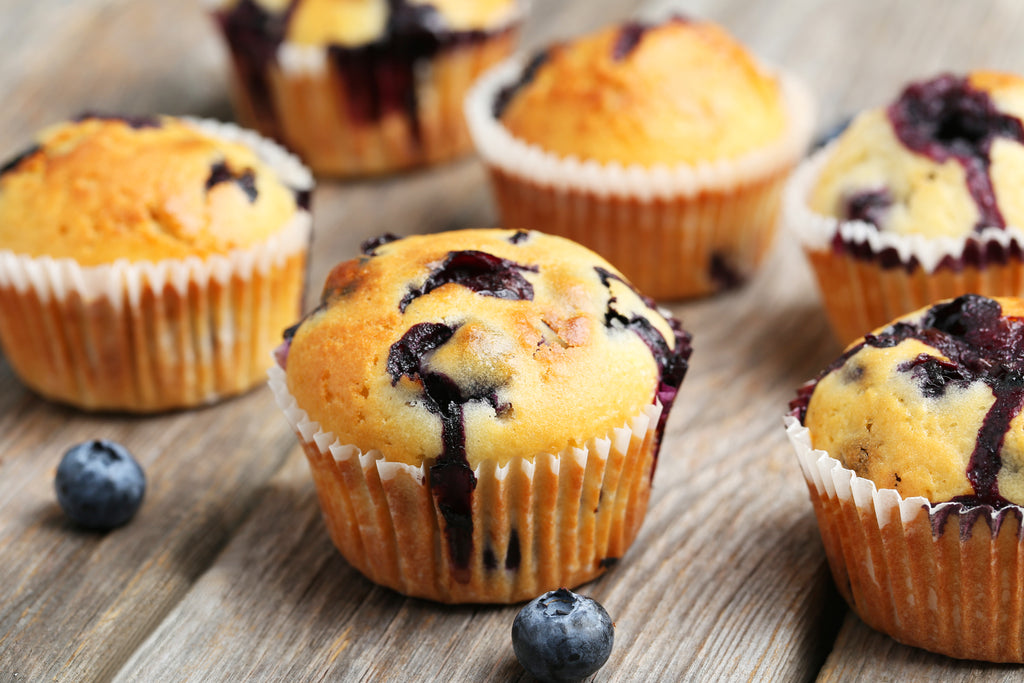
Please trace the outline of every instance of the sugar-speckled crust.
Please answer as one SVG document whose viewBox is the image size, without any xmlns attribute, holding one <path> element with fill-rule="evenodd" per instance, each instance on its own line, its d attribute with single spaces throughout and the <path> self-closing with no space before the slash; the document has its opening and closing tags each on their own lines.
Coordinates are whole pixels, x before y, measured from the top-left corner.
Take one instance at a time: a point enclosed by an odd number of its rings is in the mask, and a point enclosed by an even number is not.
<svg viewBox="0 0 1024 683">
<path fill-rule="evenodd" d="M 123 259 L 134 262 L 209 256 L 262 243 L 290 220 L 297 210 L 297 196 L 248 146 L 212 137 L 186 122 L 170 117 L 126 119 L 88 116 L 44 130 L 35 145 L 0 169 L 0 249 L 35 257 L 70 258 L 87 267 Z"/>
<path fill-rule="evenodd" d="M 848 203 L 853 198 L 885 193 L 884 206 L 862 208 L 860 214 L 883 231 L 903 234 L 919 234 L 931 237 L 958 237 L 970 234 L 981 226 L 993 225 L 992 218 L 983 216 L 972 193 L 965 165 L 952 158 L 939 160 L 909 148 L 898 136 L 886 107 L 881 107 L 862 112 L 838 139 L 808 199 L 809 206 L 819 214 L 842 219 L 864 217 L 849 215 Z M 1024 144 L 1005 131 L 984 144 L 991 164 L 980 159 L 975 167 L 990 177 L 996 205 L 1005 226 L 1024 226 L 1024 193 L 1018 191 L 1024 181 Z M 1019 121 L 1024 117 L 1024 79 L 1012 74 L 978 71 L 966 75 L 966 81 L 974 91 L 987 94 L 998 114 Z M 971 112 L 964 119 L 942 107 L 934 107 L 937 128 L 954 129 L 976 114 Z M 980 136 L 977 119 L 966 121 L 966 138 Z"/>
<path fill-rule="evenodd" d="M 293 334 L 286 362 L 288 388 L 301 408 L 342 443 L 380 451 L 387 460 L 415 465 L 431 462 L 442 453 L 444 424 L 424 385 L 433 382 L 434 394 L 461 395 L 465 438 L 465 460 L 473 470 L 485 460 L 503 464 L 513 458 L 560 452 L 565 448 L 611 432 L 654 401 L 662 376 L 651 341 L 685 360 L 690 348 L 672 325 L 618 277 L 615 269 L 598 256 L 568 240 L 538 233 L 503 230 L 466 230 L 403 239 L 368 248 L 365 256 L 336 266 L 324 287 L 324 304 L 305 319 Z M 413 329 L 444 332 L 418 359 L 401 349 Z M 468 277 L 483 273 L 473 287 L 453 281 Z M 452 265 L 452 253 L 472 255 Z M 483 285 L 493 272 L 501 283 Z M 636 332 L 639 326 L 647 330 L 648 340 Z M 450 382 L 445 390 L 437 390 L 437 382 Z"/>
<path fill-rule="evenodd" d="M 803 420 L 810 432 L 813 448 L 822 449 L 860 476 L 872 480 L 878 487 L 896 489 L 903 497 L 924 496 L 934 503 L 954 500 L 1000 506 L 1009 503 L 1024 504 L 1024 417 L 1020 414 L 1024 398 L 1024 364 L 1021 360 L 1024 341 L 1024 300 L 1013 298 L 991 299 L 970 295 L 911 313 L 854 344 L 814 385 Z"/>
<path fill-rule="evenodd" d="M 500 119 L 514 136 L 556 154 L 599 161 L 643 165 L 693 163 L 734 158 L 780 139 L 787 126 L 785 105 L 777 79 L 762 69 L 742 45 L 713 23 L 674 18 L 658 25 L 628 24 L 613 26 L 564 44 L 553 46 L 536 59 L 538 65 L 529 78 L 511 97 Z"/>
<path fill-rule="evenodd" d="M 351 47 L 375 42 L 384 37 L 393 5 L 400 4 L 414 11 L 428 8 L 436 11 L 433 29 L 455 31 L 488 30 L 502 25 L 519 13 L 517 0 L 404 0 L 399 3 L 387 0 L 253 0 L 266 11 L 283 16 L 286 23 L 284 38 L 291 43 L 303 45 L 338 45 Z M 240 0 L 232 0 L 222 4 L 226 9 L 240 4 Z"/>
</svg>

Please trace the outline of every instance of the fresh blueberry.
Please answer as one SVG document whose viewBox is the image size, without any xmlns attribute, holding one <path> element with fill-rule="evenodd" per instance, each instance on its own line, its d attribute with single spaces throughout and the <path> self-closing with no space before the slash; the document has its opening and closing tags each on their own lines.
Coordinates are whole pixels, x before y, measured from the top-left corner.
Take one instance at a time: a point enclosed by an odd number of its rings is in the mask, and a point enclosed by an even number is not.
<svg viewBox="0 0 1024 683">
<path fill-rule="evenodd" d="M 139 508 L 145 491 L 145 474 L 128 450 L 120 444 L 105 440 L 92 440 L 74 446 L 65 453 L 57 469 L 55 483 L 57 499 L 64 512 L 77 524 L 90 529 L 107 530 L 123 525 L 132 518 Z"/>
<path fill-rule="evenodd" d="M 605 610 L 600 604 L 589 597 L 578 595 L 563 587 L 543 595 L 528 603 L 515 618 L 512 628 L 512 642 L 517 659 L 529 673 L 542 681 L 559 683 L 580 680 L 594 673 L 604 665 L 610 655 L 614 638 L 614 624 Z"/>
</svg>

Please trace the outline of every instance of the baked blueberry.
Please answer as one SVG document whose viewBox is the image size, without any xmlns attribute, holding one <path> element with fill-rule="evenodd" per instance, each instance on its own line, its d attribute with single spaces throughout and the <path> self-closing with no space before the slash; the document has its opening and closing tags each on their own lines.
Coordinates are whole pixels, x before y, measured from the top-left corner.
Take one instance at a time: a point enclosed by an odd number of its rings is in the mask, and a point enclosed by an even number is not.
<svg viewBox="0 0 1024 683">
<path fill-rule="evenodd" d="M 610 655 L 614 638 L 614 624 L 603 607 L 591 598 L 576 594 L 563 587 L 543 595 L 528 603 L 515 618 L 512 629 L 512 642 L 517 659 L 529 673 L 542 681 L 563 682 L 580 680 L 594 673 L 604 665 Z"/>
<path fill-rule="evenodd" d="M 146 484 L 143 470 L 127 449 L 115 442 L 104 440 L 91 440 L 74 446 L 65 453 L 57 469 L 55 484 L 57 499 L 64 512 L 77 524 L 90 529 L 109 530 L 125 524 L 137 513 L 144 495 Z"/>
</svg>

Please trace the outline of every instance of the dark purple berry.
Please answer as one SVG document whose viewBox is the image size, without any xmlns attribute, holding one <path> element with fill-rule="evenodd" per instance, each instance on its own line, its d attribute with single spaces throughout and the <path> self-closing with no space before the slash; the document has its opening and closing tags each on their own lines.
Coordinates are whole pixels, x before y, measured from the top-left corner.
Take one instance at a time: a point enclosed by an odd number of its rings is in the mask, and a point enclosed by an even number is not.
<svg viewBox="0 0 1024 683">
<path fill-rule="evenodd" d="M 229 167 L 225 161 L 219 161 L 211 166 L 211 172 L 205 183 L 205 190 L 208 192 L 220 183 L 233 182 L 245 193 L 250 203 L 256 200 L 258 193 L 255 182 L 255 176 L 252 169 L 245 169 L 237 173 Z"/>
<path fill-rule="evenodd" d="M 859 220 L 873 225 L 877 228 L 881 228 L 887 213 L 893 203 L 893 199 L 889 190 L 883 187 L 878 189 L 866 190 L 848 195 L 843 200 L 843 216 L 849 220 Z"/>
<path fill-rule="evenodd" d="M 0 176 L 1 176 L 13 170 L 19 166 L 21 162 L 32 156 L 41 150 L 41 146 L 37 144 L 33 144 L 4 163 L 0 168 Z"/>
<path fill-rule="evenodd" d="M 965 473 L 974 490 L 972 494 L 956 497 L 955 501 L 967 504 L 981 504 L 999 508 L 1011 503 L 999 493 L 998 474 L 1002 466 L 1001 449 L 1012 422 L 1024 408 L 1024 318 L 1004 317 L 999 301 L 973 294 L 967 294 L 952 300 L 936 304 L 927 311 L 919 323 L 901 321 L 893 324 L 850 348 L 819 375 L 819 380 L 827 373 L 842 370 L 850 359 L 865 347 L 890 348 L 907 339 L 916 339 L 935 349 L 940 356 L 924 353 L 896 367 L 897 371 L 909 373 L 927 399 L 942 398 L 950 386 L 964 388 L 977 381 L 989 386 L 995 399 L 981 425 Z M 814 383 L 801 389 L 797 399 L 791 403 L 792 414 L 803 420 L 814 389 Z M 854 375 L 863 371 L 855 368 Z"/>
<path fill-rule="evenodd" d="M 141 504 L 146 488 L 144 472 L 126 448 L 115 442 L 104 440 L 92 440 L 74 446 L 65 453 L 57 469 L 55 481 L 57 500 L 70 519 L 82 527 L 99 530 L 109 530 L 123 525 L 135 515 Z"/>
<path fill-rule="evenodd" d="M 512 628 L 512 642 L 517 659 L 530 674 L 545 682 L 561 682 L 578 681 L 594 673 L 604 665 L 611 653 L 614 637 L 614 624 L 601 604 L 588 597 L 579 595 L 563 588 L 542 595 L 526 605 L 515 618 Z"/>
<path fill-rule="evenodd" d="M 412 301 L 446 284 L 453 283 L 463 286 L 481 295 L 510 300 L 533 300 L 533 286 L 526 280 L 521 271 L 538 272 L 537 266 L 525 266 L 487 253 L 474 250 L 450 252 L 440 266 L 431 273 L 421 288 L 411 290 L 404 296 L 399 305 L 399 309 L 403 312 Z"/>
<path fill-rule="evenodd" d="M 492 108 L 492 112 L 495 118 L 501 118 L 505 111 L 519 91 L 534 80 L 541 67 L 549 60 L 552 48 L 548 48 L 533 55 L 517 81 L 501 89 L 496 95 Z"/>
<path fill-rule="evenodd" d="M 946 73 L 928 81 L 911 84 L 886 111 L 898 139 L 910 150 L 941 163 L 953 159 L 962 166 L 966 175 L 967 187 L 981 213 L 977 228 L 992 226 L 1004 227 L 1005 223 L 998 206 L 989 172 L 991 164 L 991 145 L 996 138 L 1004 138 L 1024 144 L 1024 126 L 1020 119 L 1000 112 L 987 92 L 973 87 L 967 79 Z"/>
</svg>

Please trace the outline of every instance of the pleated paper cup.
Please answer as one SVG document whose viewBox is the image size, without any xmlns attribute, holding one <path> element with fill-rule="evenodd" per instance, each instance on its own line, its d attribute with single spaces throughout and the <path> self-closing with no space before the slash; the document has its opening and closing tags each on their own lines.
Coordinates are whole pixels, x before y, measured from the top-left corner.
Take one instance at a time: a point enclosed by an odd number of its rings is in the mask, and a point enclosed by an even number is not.
<svg viewBox="0 0 1024 683">
<path fill-rule="evenodd" d="M 790 124 L 780 140 L 738 158 L 692 165 L 640 167 L 562 157 L 515 138 L 494 115 L 494 101 L 500 91 L 517 80 L 524 64 L 515 58 L 488 72 L 474 87 L 466 101 L 466 113 L 474 143 L 488 168 L 503 227 L 539 230 L 567 237 L 588 247 L 610 260 L 639 290 L 656 299 L 668 300 L 710 294 L 739 284 L 752 274 L 773 244 L 783 184 L 806 150 L 813 125 L 814 105 L 808 89 L 794 76 L 780 74 Z"/>
<path fill-rule="evenodd" d="M 961 238 L 902 235 L 880 231 L 874 226 L 861 221 L 845 221 L 815 213 L 808 207 L 808 200 L 831 150 L 828 146 L 813 155 L 795 172 L 785 191 L 783 206 L 784 224 L 800 241 L 817 279 L 824 306 L 837 339 L 848 343 L 900 316 L 939 301 L 970 293 L 988 296 L 1024 296 L 1024 231 L 1016 227 L 992 228 Z"/>
<path fill-rule="evenodd" d="M 514 51 L 526 3 L 503 24 L 485 32 L 457 32 L 438 38 L 441 47 L 433 57 L 415 60 L 407 83 L 393 74 L 397 61 L 409 58 L 402 47 L 383 42 L 348 49 L 338 59 L 344 60 L 349 53 L 359 60 L 358 80 L 352 81 L 334 64 L 330 46 L 303 45 L 285 41 L 278 48 L 274 58 L 262 63 L 228 41 L 233 63 L 233 100 L 239 121 L 281 141 L 298 154 L 316 174 L 339 177 L 380 174 L 451 160 L 472 150 L 462 110 L 462 102 L 474 79 Z M 377 93 L 394 93 L 396 87 L 412 89 L 415 111 L 406 106 L 370 114 L 361 102 Z"/>
<path fill-rule="evenodd" d="M 612 433 L 591 438 L 585 446 L 529 458 L 515 457 L 504 467 L 486 462 L 473 471 L 476 482 L 472 495 L 472 551 L 465 567 L 452 560 L 446 536 L 447 522 L 429 485 L 429 468 L 387 461 L 380 452 L 342 443 L 310 419 L 287 390 L 285 372 L 276 365 L 269 370 L 269 384 L 306 454 L 330 537 L 349 563 L 371 580 L 407 595 L 448 603 L 508 603 L 526 600 L 558 587 L 573 587 L 599 576 L 622 557 L 638 533 L 647 510 L 657 445 L 660 404 L 650 406 Z"/>
<path fill-rule="evenodd" d="M 1021 507 L 1013 505 L 997 510 L 988 505 L 932 504 L 923 497 L 904 498 L 894 489 L 878 489 L 872 481 L 858 476 L 824 451 L 812 449 L 809 432 L 795 417 L 785 416 L 787 435 L 795 450 L 810 493 L 832 575 L 841 594 L 865 623 L 905 644 L 957 658 L 1005 662 L 1024 662 L 1024 538 Z"/>
<path fill-rule="evenodd" d="M 27 386 L 47 398 L 90 410 L 110 410 L 145 413 L 203 405 L 248 389 L 262 381 L 281 333 L 300 313 L 311 221 L 308 211 L 300 208 L 267 242 L 203 259 L 195 257 L 148 262 L 117 261 L 99 266 L 82 266 L 73 260 L 28 256 L 0 249 L 0 344 L 11 368 Z M 299 195 L 304 204 L 313 183 L 307 170 L 275 144 L 229 124 L 191 120 L 192 124 L 209 134 L 251 146 Z"/>
</svg>

